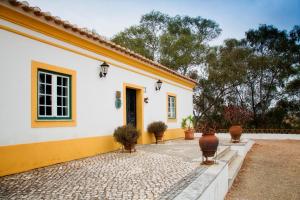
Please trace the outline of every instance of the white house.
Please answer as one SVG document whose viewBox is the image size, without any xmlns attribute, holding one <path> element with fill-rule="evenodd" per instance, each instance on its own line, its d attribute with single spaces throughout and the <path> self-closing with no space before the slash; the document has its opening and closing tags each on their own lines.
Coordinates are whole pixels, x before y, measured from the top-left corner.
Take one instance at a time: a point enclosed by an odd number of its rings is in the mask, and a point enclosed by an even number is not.
<svg viewBox="0 0 300 200">
<path fill-rule="evenodd" d="M 112 134 L 115 128 L 131 122 L 143 133 L 137 143 L 144 144 L 155 142 L 153 136 L 145 131 L 149 123 L 160 120 L 168 124 L 168 128 L 164 140 L 183 137 L 184 133 L 180 126 L 182 118 L 192 114 L 193 107 L 192 100 L 194 81 L 127 49 L 104 39 L 100 36 L 85 29 L 80 28 L 35 7 L 12 0 L 0 1 L 0 86 L 1 90 L 0 107 L 0 176 L 16 173 L 39 167 L 89 156 L 118 149 L 119 145 L 114 141 Z M 105 77 L 99 75 L 102 63 L 107 63 L 109 67 Z M 159 79 L 162 83 L 159 91 L 157 86 Z"/>
</svg>

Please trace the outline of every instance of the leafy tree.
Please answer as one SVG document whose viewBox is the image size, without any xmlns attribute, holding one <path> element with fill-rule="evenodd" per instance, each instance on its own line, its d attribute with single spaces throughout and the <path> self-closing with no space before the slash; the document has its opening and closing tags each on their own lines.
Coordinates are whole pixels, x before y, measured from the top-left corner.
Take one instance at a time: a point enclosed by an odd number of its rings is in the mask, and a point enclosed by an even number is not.
<svg viewBox="0 0 300 200">
<path fill-rule="evenodd" d="M 284 99 L 277 102 L 275 107 L 270 108 L 270 109 L 266 115 L 266 123 L 265 123 L 267 128 L 300 128 L 300 101 L 288 101 Z"/>
<path fill-rule="evenodd" d="M 213 49 L 207 56 L 207 76 L 200 81 L 198 87 L 202 88 L 195 91 L 200 92 L 195 97 L 194 101 L 195 105 L 195 112 L 199 118 L 203 117 L 220 115 L 225 105 L 231 104 L 240 106 L 248 109 L 252 111 L 254 115 L 251 124 L 255 127 L 268 127 L 272 121 L 270 117 L 270 113 L 280 110 L 276 103 L 285 98 L 290 105 L 299 105 L 299 49 L 299 27 L 295 27 L 289 34 L 285 31 L 279 30 L 272 26 L 262 25 L 256 30 L 251 30 L 246 33 L 246 38 L 240 41 L 233 39 L 225 41 L 224 45 Z M 281 121 L 284 125 L 283 119 L 292 118 L 297 120 L 298 113 L 294 109 L 298 106 L 292 106 L 289 111 L 283 112 Z"/>
<path fill-rule="evenodd" d="M 271 106 L 282 98 L 285 90 L 285 87 L 288 82 L 290 77 L 296 75 L 296 67 L 299 66 L 299 46 L 295 41 L 286 31 L 282 31 L 272 26 L 262 25 L 256 30 L 251 30 L 246 33 L 246 37 L 243 41 L 244 45 L 252 50 L 253 55 L 249 61 L 248 64 L 246 76 L 246 82 L 244 86 L 244 90 L 240 93 L 244 92 L 245 95 L 244 102 L 247 102 L 247 106 L 250 107 L 254 115 L 254 120 L 253 122 L 255 127 L 263 127 L 265 124 L 266 114 Z"/>
<path fill-rule="evenodd" d="M 154 54 L 155 56 L 154 49 L 150 47 L 152 47 L 156 45 L 152 38 L 153 37 L 151 32 L 146 28 L 141 26 L 132 26 L 119 33 L 113 38 L 113 42 L 125 47 L 150 59 L 154 60 Z"/>
<path fill-rule="evenodd" d="M 207 42 L 208 42 L 215 38 L 220 34 L 221 30 L 218 26 L 214 21 L 209 20 L 199 17 L 194 18 L 186 16 L 176 16 L 169 19 L 167 30 L 161 37 L 161 57 L 160 62 L 165 65 L 171 68 L 180 72 L 184 75 L 188 74 L 189 70 L 196 68 L 200 65 L 204 63 L 204 59 L 207 53 L 208 47 Z"/>
<path fill-rule="evenodd" d="M 206 72 L 207 76 L 205 76 L 199 79 L 199 83 L 196 88 L 194 98 L 194 114 L 197 120 L 204 120 L 208 118 L 214 118 L 214 120 L 218 120 L 220 123 L 224 125 L 224 122 L 222 122 L 223 110 L 227 102 L 235 103 L 235 98 L 231 98 L 238 88 L 240 88 L 244 81 L 246 74 L 246 67 L 248 60 L 251 55 L 251 51 L 247 48 L 243 47 L 239 41 L 234 39 L 226 40 L 224 46 L 217 47 L 211 48 L 206 58 Z"/>
<path fill-rule="evenodd" d="M 205 56 L 208 48 L 207 42 L 208 42 L 215 38 L 220 34 L 221 30 L 218 25 L 213 21 L 199 17 L 179 16 L 172 17 L 157 11 L 153 11 L 142 16 L 139 25 L 130 27 L 119 33 L 111 39 L 116 43 L 125 46 L 134 51 L 148 58 L 153 59 L 187 76 L 192 69 L 197 70 L 202 63 L 203 65 Z"/>
</svg>

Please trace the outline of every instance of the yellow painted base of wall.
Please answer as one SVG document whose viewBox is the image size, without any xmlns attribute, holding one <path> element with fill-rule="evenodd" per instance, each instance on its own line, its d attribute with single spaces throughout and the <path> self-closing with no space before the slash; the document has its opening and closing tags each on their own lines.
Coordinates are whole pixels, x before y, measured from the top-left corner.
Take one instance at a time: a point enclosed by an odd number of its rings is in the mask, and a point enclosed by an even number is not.
<svg viewBox="0 0 300 200">
<path fill-rule="evenodd" d="M 100 137 L 84 138 L 68 140 L 46 142 L 26 144 L 15 145 L 7 146 L 0 146 L 0 176 L 8 175 L 21 172 L 27 171 L 36 168 L 41 167 L 77 159 L 92 156 L 98 154 L 116 150 L 121 146 L 115 142 L 112 136 L 102 136 Z M 184 133 L 182 129 L 171 129 L 166 132 L 164 136 L 164 140 L 176 139 L 184 136 Z M 141 137 L 142 137 L 142 144 L 148 144 L 156 142 L 153 134 L 143 133 Z"/>
<path fill-rule="evenodd" d="M 179 138 L 183 138 L 184 136 L 184 130 L 179 128 L 177 129 L 169 129 L 164 133 L 163 140 L 169 140 Z M 143 144 L 148 144 L 155 143 L 155 139 L 154 135 L 147 132 L 145 132 L 144 134 L 143 132 L 142 138 Z"/>
<path fill-rule="evenodd" d="M 121 147 L 114 140 L 112 136 L 104 136 L 102 137 L 83 138 L 77 139 L 67 140 L 36 143 L 5 146 L 0 147 L 0 176 L 2 176 L 21 172 L 36 168 L 77 159 L 95 155 L 99 153 L 103 153 L 115 150 Z"/>
</svg>

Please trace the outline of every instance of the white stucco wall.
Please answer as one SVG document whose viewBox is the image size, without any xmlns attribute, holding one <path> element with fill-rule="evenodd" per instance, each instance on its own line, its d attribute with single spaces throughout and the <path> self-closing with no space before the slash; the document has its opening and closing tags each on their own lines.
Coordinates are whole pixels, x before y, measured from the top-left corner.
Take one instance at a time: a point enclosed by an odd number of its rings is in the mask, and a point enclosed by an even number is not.
<svg viewBox="0 0 300 200">
<path fill-rule="evenodd" d="M 144 105 L 144 127 L 146 128 L 148 124 L 155 120 L 160 120 L 165 121 L 170 128 L 180 128 L 180 124 L 182 117 L 192 114 L 192 91 L 184 88 L 175 86 L 164 82 L 162 88 L 159 92 L 155 91 L 154 84 L 158 79 L 165 80 L 159 76 L 155 79 L 128 71 L 111 65 L 107 77 L 103 79 L 99 79 L 99 65 L 101 62 L 31 39 L 0 29 L 0 85 L 1 90 L 0 107 L 0 146 L 38 142 L 108 135 L 112 134 L 115 128 L 123 124 L 123 108 L 115 109 L 115 92 L 119 91 L 123 92 L 123 83 L 130 83 L 146 87 L 146 92 L 143 97 L 149 97 L 149 103 Z M 31 128 L 31 61 L 33 60 L 78 71 L 77 72 L 77 126 L 73 127 L 39 128 Z M 132 69 L 139 70 L 88 51 L 71 45 L 19 26 L 0 19 L 0 24 L 73 49 Z M 177 96 L 177 122 L 167 123 L 166 92 L 175 93 Z"/>
</svg>

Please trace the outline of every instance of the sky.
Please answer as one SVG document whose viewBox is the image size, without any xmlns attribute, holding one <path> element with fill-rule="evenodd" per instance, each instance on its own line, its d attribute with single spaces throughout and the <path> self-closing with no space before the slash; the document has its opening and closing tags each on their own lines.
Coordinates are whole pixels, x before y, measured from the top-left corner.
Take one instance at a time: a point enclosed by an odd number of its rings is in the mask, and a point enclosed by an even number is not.
<svg viewBox="0 0 300 200">
<path fill-rule="evenodd" d="M 85 27 L 89 29 L 94 29 L 100 34 L 109 38 L 128 27 L 132 25 L 137 25 L 142 15 L 153 10 L 160 11 L 171 16 L 180 15 L 187 15 L 193 17 L 199 16 L 213 20 L 218 23 L 222 31 L 220 36 L 210 43 L 212 45 L 219 45 L 223 43 L 224 39 L 233 38 L 241 39 L 249 29 L 253 29 L 258 28 L 259 24 L 264 24 L 273 25 L 280 29 L 291 30 L 294 25 L 300 25 L 300 0 L 27 0 L 31 6 L 38 6 L 44 11 L 49 11 L 53 15 L 57 16 L 81 27 Z"/>
</svg>

